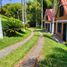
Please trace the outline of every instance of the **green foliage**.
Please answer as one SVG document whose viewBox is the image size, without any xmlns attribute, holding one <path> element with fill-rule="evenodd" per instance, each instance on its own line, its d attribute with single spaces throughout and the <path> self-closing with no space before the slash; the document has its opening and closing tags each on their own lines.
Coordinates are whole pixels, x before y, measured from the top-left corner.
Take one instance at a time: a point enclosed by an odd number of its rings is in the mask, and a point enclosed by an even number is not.
<svg viewBox="0 0 67 67">
<path fill-rule="evenodd" d="M 5 17 L 2 21 L 3 28 L 4 34 L 8 36 L 12 36 L 16 35 L 16 33 L 21 31 L 21 29 L 23 26 L 20 20 L 15 19 L 13 18 L 9 18 Z M 6 19 L 5 20 L 5 18 L 6 18 Z"/>
<path fill-rule="evenodd" d="M 44 0 L 43 4 L 44 10 L 49 9 L 47 8 L 52 8 L 53 6 L 53 1 L 55 0 Z"/>
<path fill-rule="evenodd" d="M 44 0 L 43 4 L 44 16 L 45 14 L 46 9 L 50 9 L 50 8 L 55 10 L 56 11 L 58 7 L 58 0 Z"/>
<path fill-rule="evenodd" d="M 52 0 L 45 0 L 46 4 L 47 2 L 47 7 L 51 7 L 53 3 L 52 4 Z"/>
<path fill-rule="evenodd" d="M 2 14 L 8 17 L 13 17 L 17 19 L 21 19 L 19 20 L 23 19 L 20 17 L 22 17 L 22 13 L 21 4 L 19 3 L 14 3 L 10 4 L 7 4 L 2 7 L 1 14 Z"/>
<path fill-rule="evenodd" d="M 44 9 L 49 8 L 53 8 L 55 6 L 56 8 L 58 4 L 58 0 L 44 0 Z"/>
<path fill-rule="evenodd" d="M 49 67 L 67 67 L 67 46 L 66 46 L 63 44 L 59 43 L 52 39 L 52 38 L 51 34 L 45 33 L 44 35 L 45 39 L 43 49 L 43 53 L 42 51 L 43 56 L 43 60 L 40 61 L 40 66 L 38 67 L 46 67 L 44 66 Z"/>
<path fill-rule="evenodd" d="M 41 9 L 40 4 L 37 0 L 36 2 L 28 2 L 27 5 L 28 5 L 27 8 L 27 15 L 28 21 L 31 27 L 32 25 L 33 27 L 36 26 L 36 23 L 40 24 L 41 20 Z"/>
<path fill-rule="evenodd" d="M 27 2 L 27 11 L 26 9 L 27 13 L 27 20 L 31 26 L 36 26 L 36 21 L 39 26 L 41 22 L 41 5 L 39 1 L 40 0 L 36 1 L 37 0 L 34 1 L 32 0 L 32 2 L 30 1 Z M 2 7 L 1 14 L 7 16 L 7 17 L 11 17 L 22 20 L 22 8 L 25 8 L 23 7 L 22 7 L 20 3 L 10 3 L 12 4 L 7 4 Z"/>
<path fill-rule="evenodd" d="M 29 28 L 31 26 L 29 24 L 25 24 L 25 28 Z"/>
<path fill-rule="evenodd" d="M 67 41 L 63 43 L 66 45 L 67 47 Z"/>
</svg>

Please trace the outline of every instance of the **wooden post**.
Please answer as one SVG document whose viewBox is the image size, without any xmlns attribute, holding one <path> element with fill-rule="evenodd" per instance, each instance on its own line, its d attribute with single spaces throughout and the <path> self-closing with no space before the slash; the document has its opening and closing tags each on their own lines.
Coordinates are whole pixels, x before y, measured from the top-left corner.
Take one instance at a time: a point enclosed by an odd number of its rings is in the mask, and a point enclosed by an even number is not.
<svg viewBox="0 0 67 67">
<path fill-rule="evenodd" d="M 57 26 L 58 22 L 56 22 L 56 35 L 57 33 Z"/>
<path fill-rule="evenodd" d="M 3 35 L 2 26 L 2 16 L 0 14 L 0 38 L 3 39 Z M 2 10 L 2 0 L 0 0 L 0 9 L 1 7 L 0 13 Z"/>
<path fill-rule="evenodd" d="M 62 37 L 61 37 L 63 41 L 63 24 L 65 23 L 62 23 L 61 34 Z"/>
</svg>

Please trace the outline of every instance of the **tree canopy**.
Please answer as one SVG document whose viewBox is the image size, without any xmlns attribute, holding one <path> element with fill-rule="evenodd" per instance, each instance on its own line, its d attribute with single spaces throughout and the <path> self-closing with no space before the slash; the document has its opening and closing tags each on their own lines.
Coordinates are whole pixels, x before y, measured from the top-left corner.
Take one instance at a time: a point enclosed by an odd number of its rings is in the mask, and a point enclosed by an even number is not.
<svg viewBox="0 0 67 67">
<path fill-rule="evenodd" d="M 21 19 L 21 4 L 19 3 L 13 3 L 11 4 L 7 4 L 2 7 L 1 14 L 2 14 L 8 17 L 13 17 L 17 19 Z"/>
<path fill-rule="evenodd" d="M 37 0 L 36 2 L 29 2 L 27 3 L 28 7 L 27 9 L 28 19 L 29 23 L 35 26 L 37 24 L 35 23 L 40 24 L 41 20 L 41 13 L 40 15 L 41 11 L 40 4 Z"/>
<path fill-rule="evenodd" d="M 27 15 L 27 20 L 31 25 L 32 26 L 36 26 L 36 24 L 40 25 L 41 23 L 41 12 L 42 4 L 42 0 L 28 0 L 27 3 L 26 13 Z M 1 14 L 2 14 L 8 17 L 11 17 L 22 20 L 22 9 L 24 8 L 22 4 L 21 6 L 21 3 L 10 3 L 12 4 L 7 4 L 2 7 L 2 9 Z M 53 8 L 54 5 L 56 8 L 57 4 L 57 0 L 43 0 L 43 11 L 45 14 L 45 10 L 51 8 Z M 55 4 L 52 3 L 56 2 L 55 3 Z"/>
</svg>

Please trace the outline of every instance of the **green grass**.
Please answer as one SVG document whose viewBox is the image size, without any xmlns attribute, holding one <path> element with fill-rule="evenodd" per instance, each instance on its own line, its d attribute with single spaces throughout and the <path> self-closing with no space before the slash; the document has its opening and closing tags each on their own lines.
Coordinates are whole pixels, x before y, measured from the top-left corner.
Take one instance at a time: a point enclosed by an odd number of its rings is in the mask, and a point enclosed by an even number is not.
<svg viewBox="0 0 67 67">
<path fill-rule="evenodd" d="M 63 44 L 61 44 L 53 40 L 50 34 L 46 33 L 44 35 L 45 38 L 43 50 L 43 60 L 42 60 L 39 62 L 40 66 L 41 67 L 67 67 L 67 46 L 66 46 Z"/>
<path fill-rule="evenodd" d="M 6 57 L 5 57 L 2 59 L 0 59 L 0 67 L 14 67 L 14 63 L 15 65 L 20 59 L 24 57 L 27 52 L 35 45 L 38 40 L 39 36 L 39 33 L 36 32 L 35 35 L 30 39 L 32 40 L 30 40 L 22 46 L 19 48 L 15 50 Z"/>
<path fill-rule="evenodd" d="M 14 44 L 24 39 L 30 35 L 31 31 L 30 30 L 26 30 L 25 34 L 24 32 L 22 36 L 9 37 L 5 37 L 2 39 L 0 39 L 0 49 L 2 49 L 6 47 Z"/>
</svg>

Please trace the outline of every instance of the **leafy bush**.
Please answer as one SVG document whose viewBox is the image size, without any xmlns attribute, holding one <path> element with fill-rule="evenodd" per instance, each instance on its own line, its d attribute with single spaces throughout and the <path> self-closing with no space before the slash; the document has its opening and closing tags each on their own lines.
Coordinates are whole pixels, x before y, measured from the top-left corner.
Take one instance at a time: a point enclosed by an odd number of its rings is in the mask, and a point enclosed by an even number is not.
<svg viewBox="0 0 67 67">
<path fill-rule="evenodd" d="M 29 24 L 25 24 L 25 27 L 28 28 L 31 26 Z"/>
<path fill-rule="evenodd" d="M 62 44 L 65 44 L 67 47 L 67 41 Z"/>
<path fill-rule="evenodd" d="M 23 26 L 20 20 L 19 20 L 12 18 L 8 18 L 5 20 L 4 18 L 2 21 L 3 28 L 4 34 L 8 36 L 13 36 L 17 34 L 15 33 L 21 31 L 21 29 Z"/>
</svg>

